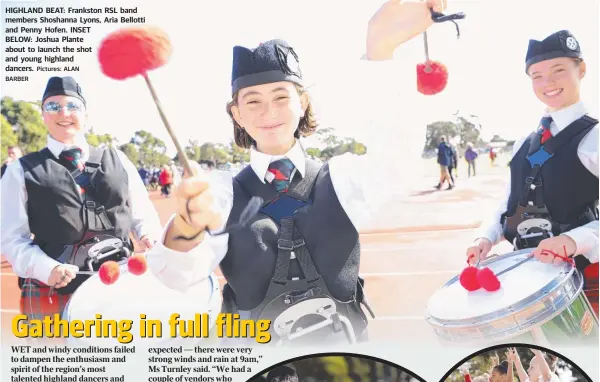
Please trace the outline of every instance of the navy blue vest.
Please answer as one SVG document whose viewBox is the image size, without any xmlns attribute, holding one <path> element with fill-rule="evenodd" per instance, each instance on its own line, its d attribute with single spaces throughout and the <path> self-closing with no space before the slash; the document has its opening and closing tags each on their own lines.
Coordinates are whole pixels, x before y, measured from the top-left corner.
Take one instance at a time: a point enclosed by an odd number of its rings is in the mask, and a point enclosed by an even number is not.
<svg viewBox="0 0 600 382">
<path fill-rule="evenodd" d="M 327 164 L 321 170 L 314 186 L 311 196 L 312 204 L 299 211 L 295 216 L 295 224 L 300 234 L 305 240 L 315 266 L 333 297 L 341 301 L 348 301 L 352 299 L 356 290 L 359 271 L 360 255 L 359 235 L 343 209 L 334 190 L 329 172 L 329 168 Z M 235 302 L 240 310 L 249 311 L 260 305 L 266 294 L 275 269 L 278 247 L 277 242 L 279 227 L 270 217 L 259 213 L 248 226 L 229 235 L 228 251 L 220 266 L 223 273 L 234 295 Z M 227 223 L 228 227 L 239 221 L 242 212 L 252 197 L 236 179 L 233 184 L 234 197 L 232 210 Z M 302 277 L 302 271 L 296 260 L 290 263 L 289 273 L 291 277 Z M 261 183 L 262 187 L 272 189 L 273 185 Z M 297 173 L 292 182 L 297 182 L 301 176 Z"/>
<path fill-rule="evenodd" d="M 24 172 L 25 185 L 28 197 L 27 207 L 30 229 L 35 236 L 35 241 L 51 258 L 58 258 L 65 245 L 77 244 L 84 236 L 86 230 L 83 199 L 71 174 L 51 153 L 47 148 L 41 151 L 28 154 L 20 159 Z M 103 154 L 100 166 L 90 181 L 93 187 L 87 190 L 97 203 L 104 206 L 107 215 L 115 230 L 115 236 L 128 242 L 132 221 L 127 171 L 123 168 L 117 153 L 114 149 L 106 149 Z"/>
<path fill-rule="evenodd" d="M 577 153 L 580 142 L 598 122 L 588 116 L 584 116 L 564 129 L 552 139 L 560 139 L 562 135 L 582 124 L 588 124 L 585 128 L 566 142 L 541 168 L 542 190 L 542 199 L 554 221 L 562 226 L 564 231 L 589 223 L 590 218 L 582 218 L 591 208 L 595 209 L 599 196 L 598 178 L 583 166 Z M 531 174 L 531 166 L 527 158 L 532 139 L 540 139 L 533 133 L 523 144 L 510 162 L 511 178 L 511 190 L 506 212 L 503 216 L 503 221 L 506 216 L 513 216 L 516 210 L 524 191 L 526 178 Z M 504 235 L 506 239 L 512 242 L 515 234 L 505 230 Z"/>
</svg>

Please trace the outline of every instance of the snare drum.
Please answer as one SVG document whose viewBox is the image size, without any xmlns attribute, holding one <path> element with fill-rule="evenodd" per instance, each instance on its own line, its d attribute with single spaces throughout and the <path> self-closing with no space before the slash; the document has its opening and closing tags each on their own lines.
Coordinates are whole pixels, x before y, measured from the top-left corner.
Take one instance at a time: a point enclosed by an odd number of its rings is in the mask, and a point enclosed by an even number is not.
<svg viewBox="0 0 600 382">
<path fill-rule="evenodd" d="M 501 287 L 498 291 L 489 292 L 482 289 L 472 292 L 465 290 L 460 283 L 457 275 L 438 290 L 428 301 L 426 319 L 442 342 L 462 343 L 466 345 L 490 345 L 502 342 L 522 342 L 545 346 L 562 343 L 598 345 L 598 320 L 582 290 L 583 286 L 583 276 L 568 262 L 561 265 L 546 264 L 533 259 L 499 276 Z M 534 250 L 527 249 L 487 259 L 478 266 L 489 267 L 497 274 L 524 259 Z"/>
<path fill-rule="evenodd" d="M 182 292 L 166 287 L 149 270 L 142 275 L 138 276 L 129 273 L 126 265 L 121 265 L 120 277 L 113 285 L 105 285 L 100 280 L 98 274 L 94 274 L 79 287 L 72 296 L 63 313 L 63 318 L 69 321 L 76 320 L 95 320 L 96 314 L 101 314 L 104 320 L 133 320 L 130 332 L 134 339 L 128 344 L 149 344 L 149 346 L 157 346 L 181 344 L 191 345 L 207 343 L 209 339 L 197 337 L 182 338 L 170 336 L 169 318 L 174 312 L 180 315 L 179 320 L 194 320 L 195 314 L 209 313 L 210 342 L 214 340 L 212 330 L 221 308 L 222 299 L 219 282 L 214 274 L 202 282 Z M 140 336 L 140 318 L 142 314 L 146 314 L 146 321 L 160 320 L 162 325 L 162 336 L 158 337 L 155 330 L 154 338 Z M 69 338 L 69 343 L 88 345 L 119 345 L 117 339 L 109 335 L 104 338 L 97 338 L 93 327 L 91 338 Z M 181 326 L 177 332 L 181 334 Z M 187 329 L 191 326 L 186 322 Z"/>
</svg>

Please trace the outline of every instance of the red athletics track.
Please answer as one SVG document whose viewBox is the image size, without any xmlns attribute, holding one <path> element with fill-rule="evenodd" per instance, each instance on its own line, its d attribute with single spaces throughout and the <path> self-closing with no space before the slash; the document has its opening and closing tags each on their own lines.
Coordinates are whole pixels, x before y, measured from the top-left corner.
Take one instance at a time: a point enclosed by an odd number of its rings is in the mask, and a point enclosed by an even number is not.
<svg viewBox="0 0 600 382">
<path fill-rule="evenodd" d="M 433 340 L 433 333 L 423 318 L 427 300 L 439 286 L 458 273 L 464 266 L 464 250 L 473 238 L 474 230 L 479 224 L 482 216 L 494 210 L 498 200 L 504 192 L 504 180 L 508 174 L 505 167 L 481 168 L 477 178 L 466 179 L 464 168 L 454 190 L 432 192 L 432 186 L 438 181 L 433 177 L 424 178 L 416 188 L 422 190 L 406 198 L 399 198 L 394 204 L 388 205 L 373 229 L 361 233 L 362 252 L 361 273 L 366 279 L 366 291 L 371 305 L 377 317 L 370 325 L 370 338 L 375 339 Z M 1 299 L 2 332 L 10 337 L 11 319 L 18 313 L 19 293 L 16 276 L 12 273 L 10 264 L 2 258 Z M 164 225 L 173 210 L 173 199 L 165 199 L 157 193 L 152 193 L 152 198 Z M 501 245 L 493 252 L 500 253 L 510 251 L 505 245 Z"/>
</svg>

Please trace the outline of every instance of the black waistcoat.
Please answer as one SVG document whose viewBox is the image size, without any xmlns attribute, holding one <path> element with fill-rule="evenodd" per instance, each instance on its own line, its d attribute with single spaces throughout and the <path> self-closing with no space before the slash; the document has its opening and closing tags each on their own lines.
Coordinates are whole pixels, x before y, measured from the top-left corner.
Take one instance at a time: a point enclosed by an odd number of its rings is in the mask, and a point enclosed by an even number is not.
<svg viewBox="0 0 600 382">
<path fill-rule="evenodd" d="M 592 214 L 586 213 L 591 209 L 595 209 L 599 196 L 598 178 L 587 169 L 581 162 L 578 155 L 578 148 L 581 141 L 599 121 L 585 116 L 571 123 L 551 140 L 562 141 L 559 149 L 555 152 L 553 157 L 548 160 L 541 166 L 540 173 L 542 182 L 541 197 L 553 221 L 559 224 L 563 232 L 588 223 Z M 526 140 L 510 162 L 511 178 L 511 191 L 504 216 L 513 216 L 523 195 L 527 177 L 531 175 L 532 169 L 527 157 L 534 139 L 539 139 L 539 135 L 533 134 Z M 506 239 L 512 241 L 516 234 L 505 228 L 504 235 Z M 573 135 L 574 131 L 580 131 Z M 557 235 L 561 232 L 553 232 Z"/>
<path fill-rule="evenodd" d="M 360 254 L 359 235 L 341 205 L 334 190 L 329 171 L 329 166 L 325 165 L 316 180 L 311 196 L 312 203 L 295 214 L 295 224 L 300 234 L 306 242 L 308 250 L 315 266 L 333 297 L 341 301 L 349 301 L 355 294 L 359 272 Z M 221 264 L 221 269 L 234 295 L 238 308 L 247 311 L 257 307 L 263 300 L 273 276 L 277 257 L 277 242 L 279 227 L 271 218 L 259 213 L 247 227 L 230 234 L 227 253 Z M 234 178 L 233 188 L 234 192 L 233 207 L 227 223 L 228 227 L 239 221 L 242 212 L 252 197 Z M 291 277 L 302 277 L 302 271 L 296 260 L 290 263 L 289 273 Z M 260 183 L 259 187 L 272 189 L 273 185 Z M 293 182 L 298 181 L 299 175 L 294 176 Z M 243 171 L 253 171 L 249 166 Z"/>
<path fill-rule="evenodd" d="M 34 241 L 52 258 L 57 258 L 65 246 L 74 244 L 82 239 L 86 231 L 83 200 L 71 173 L 46 149 L 26 155 L 20 159 L 23 168 L 27 195 L 27 210 L 30 228 L 35 237 Z M 97 203 L 104 206 L 107 215 L 115 230 L 114 235 L 128 242 L 132 221 L 130 199 L 128 188 L 128 175 L 114 149 L 105 149 L 102 156 L 101 165 L 90 180 L 92 187 L 87 190 Z"/>
</svg>

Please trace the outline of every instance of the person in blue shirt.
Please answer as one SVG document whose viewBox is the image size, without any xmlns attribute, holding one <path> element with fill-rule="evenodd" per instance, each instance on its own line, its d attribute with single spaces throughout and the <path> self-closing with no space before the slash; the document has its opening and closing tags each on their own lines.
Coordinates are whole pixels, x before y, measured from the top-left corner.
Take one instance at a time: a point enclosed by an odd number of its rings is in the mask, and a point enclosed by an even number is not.
<svg viewBox="0 0 600 382">
<path fill-rule="evenodd" d="M 447 180 L 448 186 L 447 190 L 451 190 L 454 185 L 451 177 L 449 172 L 449 168 L 453 162 L 453 157 L 451 147 L 446 143 L 446 139 L 443 135 L 440 139 L 440 143 L 437 150 L 437 156 L 438 154 L 437 162 L 440 167 L 440 179 L 438 185 L 434 187 L 439 190 Z"/>
</svg>

